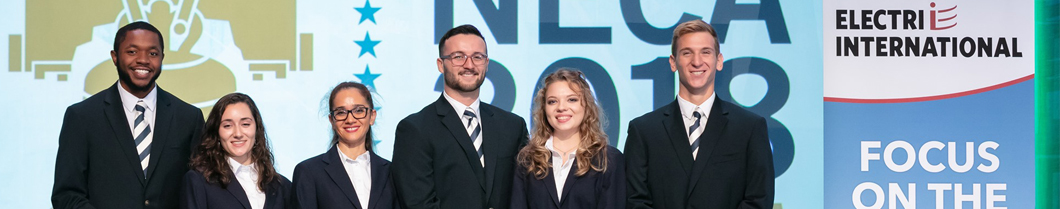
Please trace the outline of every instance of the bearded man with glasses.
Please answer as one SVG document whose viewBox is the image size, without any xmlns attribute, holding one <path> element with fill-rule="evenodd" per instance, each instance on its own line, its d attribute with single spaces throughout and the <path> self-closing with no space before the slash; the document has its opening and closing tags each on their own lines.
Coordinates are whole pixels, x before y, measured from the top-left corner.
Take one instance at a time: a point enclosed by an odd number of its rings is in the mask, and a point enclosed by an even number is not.
<svg viewBox="0 0 1060 209">
<path fill-rule="evenodd" d="M 396 130 L 393 168 L 395 183 L 403 208 L 507 208 L 510 203 L 515 153 L 527 144 L 528 134 L 524 119 L 512 113 L 479 101 L 479 89 L 485 79 L 489 60 L 484 38 L 474 26 L 462 25 L 448 31 L 439 42 L 439 56 L 436 60 L 439 72 L 443 73 L 445 82 L 443 94 L 433 103 L 400 121 Z"/>
</svg>

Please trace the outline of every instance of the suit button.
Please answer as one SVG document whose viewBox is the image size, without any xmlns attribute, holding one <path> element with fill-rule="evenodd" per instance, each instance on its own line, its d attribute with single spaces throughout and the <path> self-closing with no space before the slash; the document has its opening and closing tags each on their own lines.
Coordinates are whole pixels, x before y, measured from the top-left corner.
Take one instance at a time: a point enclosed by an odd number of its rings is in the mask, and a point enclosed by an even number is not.
<svg viewBox="0 0 1060 209">
<path fill-rule="evenodd" d="M 145 200 L 144 203 L 145 206 L 151 205 L 150 204 L 149 200 Z"/>
</svg>

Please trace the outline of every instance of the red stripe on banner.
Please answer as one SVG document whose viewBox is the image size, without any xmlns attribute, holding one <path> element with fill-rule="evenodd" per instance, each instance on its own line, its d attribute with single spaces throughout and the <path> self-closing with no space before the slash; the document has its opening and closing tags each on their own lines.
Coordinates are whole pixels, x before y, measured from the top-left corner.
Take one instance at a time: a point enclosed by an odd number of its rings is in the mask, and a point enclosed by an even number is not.
<svg viewBox="0 0 1060 209">
<path fill-rule="evenodd" d="M 976 94 L 994 90 L 1020 83 L 1034 78 L 1034 74 L 1032 74 L 1021 78 L 987 87 L 957 93 L 940 95 L 923 97 L 907 98 L 885 99 L 858 99 L 846 98 L 824 97 L 824 102 L 860 103 L 900 103 L 917 102 L 937 100 L 953 98 Z"/>
<path fill-rule="evenodd" d="M 956 5 L 955 5 L 951 8 L 938 11 L 941 13 L 948 12 L 953 10 L 958 6 Z"/>
</svg>

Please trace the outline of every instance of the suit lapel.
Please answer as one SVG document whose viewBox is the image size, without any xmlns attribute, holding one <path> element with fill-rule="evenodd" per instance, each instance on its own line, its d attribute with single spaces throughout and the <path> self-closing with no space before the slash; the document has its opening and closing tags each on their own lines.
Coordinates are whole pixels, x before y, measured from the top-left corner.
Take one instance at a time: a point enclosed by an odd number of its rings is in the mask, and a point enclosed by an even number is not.
<svg viewBox="0 0 1060 209">
<path fill-rule="evenodd" d="M 485 187 L 486 189 L 486 200 L 490 199 L 492 192 L 495 176 L 498 152 L 499 149 L 495 143 L 499 142 L 500 140 L 495 139 L 499 133 L 495 131 L 487 131 L 487 126 L 490 125 L 498 124 L 495 118 L 492 110 L 488 104 L 480 103 L 480 114 L 482 130 L 482 145 L 485 165 L 486 183 Z M 501 129 L 492 129 L 496 131 Z"/>
<path fill-rule="evenodd" d="M 454 109 L 444 97 L 440 97 L 435 104 L 437 113 L 442 124 L 447 128 L 454 139 L 464 151 L 466 158 L 477 178 L 483 191 L 487 191 L 485 174 L 482 164 L 479 160 L 478 154 L 463 124 L 460 120 L 462 120 L 460 116 L 456 113 Z M 486 137 L 490 136 L 483 130 L 483 146 L 486 146 Z M 487 152 L 485 148 L 483 152 Z M 488 164 L 490 160 L 486 160 Z M 481 113 L 480 113 L 480 115 L 486 115 Z M 482 124 L 486 123 L 484 120 Z"/>
<path fill-rule="evenodd" d="M 145 176 L 139 160 L 139 156 L 136 152 L 135 143 L 130 129 L 128 123 L 118 90 L 118 83 L 105 90 L 106 94 L 104 113 L 109 121 L 119 146 L 121 151 L 128 161 L 129 165 L 136 169 L 132 169 L 137 177 L 142 186 L 146 185 Z"/>
<path fill-rule="evenodd" d="M 154 132 L 151 144 L 150 157 L 146 174 L 149 178 L 157 168 L 166 146 L 166 143 L 170 137 L 169 137 L 170 128 L 173 127 L 172 122 L 174 115 L 171 107 L 172 101 L 175 97 L 160 88 L 157 88 L 157 100 L 155 109 L 156 113 L 154 124 L 150 128 Z"/>
<path fill-rule="evenodd" d="M 278 181 L 274 181 L 269 184 L 269 190 L 265 191 L 266 197 L 265 201 L 264 208 L 273 209 L 285 208 L 285 206 L 281 204 L 276 204 L 281 202 L 277 200 L 283 198 L 280 196 L 282 187 Z"/>
<path fill-rule="evenodd" d="M 687 194 L 690 195 L 694 189 L 704 170 L 718 142 L 720 141 L 728 121 L 727 116 L 728 113 L 721 99 L 715 99 L 715 101 L 712 105 L 704 132 L 700 137 L 700 146 L 693 168 Z"/>
<path fill-rule="evenodd" d="M 579 180 L 580 178 L 575 175 L 576 171 L 578 170 L 578 166 L 576 162 L 569 162 L 572 163 L 571 168 L 568 172 L 561 195 L 562 198 L 560 202 L 560 206 L 564 201 L 568 200 L 568 196 L 575 182 Z M 573 159 L 568 159 L 571 160 L 575 160 Z"/>
<path fill-rule="evenodd" d="M 677 158 L 687 176 L 691 172 L 693 160 L 690 143 L 688 141 L 689 136 L 687 134 L 679 106 L 676 99 L 669 106 L 671 110 L 664 113 L 665 117 L 662 122 L 671 142 L 674 153 L 678 156 Z"/>
<path fill-rule="evenodd" d="M 548 193 L 552 199 L 552 201 L 555 205 L 558 209 L 560 206 L 559 194 L 557 193 L 557 189 L 555 185 L 556 184 L 555 175 L 553 175 L 551 169 L 545 172 L 550 172 L 546 176 L 542 181 L 534 181 L 543 183 Z M 532 174 L 530 174 L 529 178 L 537 178 Z"/>
<path fill-rule="evenodd" d="M 375 153 L 371 153 L 371 179 L 372 183 L 371 185 L 368 209 L 375 208 L 379 201 L 378 201 L 384 187 L 385 187 L 389 177 L 389 162 L 376 155 Z"/>
<path fill-rule="evenodd" d="M 251 208 L 248 196 L 235 176 L 234 173 L 229 173 L 229 177 L 231 180 L 226 189 L 227 189 L 232 196 L 242 204 L 243 208 Z"/>
<path fill-rule="evenodd" d="M 337 147 L 333 146 L 325 155 L 323 159 L 325 165 L 324 169 L 329 176 L 351 203 L 358 208 L 363 208 L 358 199 L 351 180 L 346 172 L 345 168 L 340 159 L 337 155 L 339 154 Z"/>
</svg>

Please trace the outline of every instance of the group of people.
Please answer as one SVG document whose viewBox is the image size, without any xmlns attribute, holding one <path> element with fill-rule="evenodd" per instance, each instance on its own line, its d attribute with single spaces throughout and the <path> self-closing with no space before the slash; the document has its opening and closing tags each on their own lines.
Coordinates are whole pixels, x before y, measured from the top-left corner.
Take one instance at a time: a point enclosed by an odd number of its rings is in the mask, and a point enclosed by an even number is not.
<svg viewBox="0 0 1060 209">
<path fill-rule="evenodd" d="M 700 19 L 679 24 L 674 31 L 670 70 L 679 74 L 679 93 L 674 102 L 630 121 L 624 154 L 607 142 L 602 112 L 585 77 L 577 69 L 561 68 L 546 77 L 533 100 L 530 133 L 522 117 L 479 101 L 479 87 L 483 84 L 489 61 L 485 39 L 473 25 L 462 25 L 449 30 L 439 41 L 438 69 L 445 81 L 443 94 L 433 103 L 398 122 L 392 163 L 373 152 L 371 129 L 377 114 L 367 86 L 354 82 L 341 82 L 329 92 L 327 117 L 332 127 L 331 149 L 296 165 L 292 181 L 276 172 L 264 125 L 256 103 L 246 94 L 232 93 L 219 98 L 204 122 L 202 112 L 154 84 L 161 73 L 164 47 L 162 34 L 147 22 L 135 22 L 118 29 L 111 57 L 120 77 L 115 85 L 67 108 L 60 133 L 52 198 L 53 208 L 363 208 L 367 209 L 420 208 L 772 208 L 774 177 L 771 151 L 764 119 L 714 95 L 714 77 L 722 68 L 723 60 L 714 30 Z"/>
</svg>

